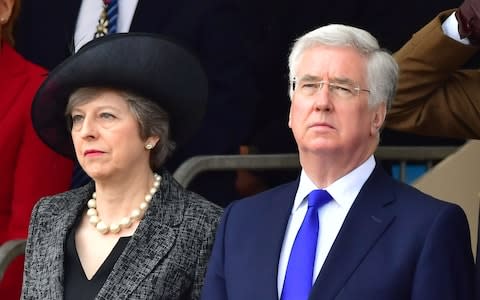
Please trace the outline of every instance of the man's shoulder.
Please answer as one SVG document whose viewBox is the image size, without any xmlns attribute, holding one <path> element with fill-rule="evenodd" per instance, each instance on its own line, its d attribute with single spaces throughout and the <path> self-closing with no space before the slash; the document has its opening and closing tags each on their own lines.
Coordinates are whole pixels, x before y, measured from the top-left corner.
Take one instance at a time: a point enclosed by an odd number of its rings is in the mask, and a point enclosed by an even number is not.
<svg viewBox="0 0 480 300">
<path fill-rule="evenodd" d="M 230 223 L 247 223 L 254 224 L 256 221 L 261 222 L 266 218 L 275 216 L 278 217 L 286 214 L 291 207 L 293 203 L 295 195 L 298 185 L 298 181 L 292 181 L 251 196 L 234 201 L 225 209 L 224 218 L 228 218 Z"/>
<path fill-rule="evenodd" d="M 259 208 L 263 206 L 267 206 L 271 205 L 273 201 L 277 201 L 279 199 L 284 199 L 290 197 L 293 191 L 293 196 L 295 196 L 295 193 L 298 186 L 298 179 L 272 188 L 254 195 L 244 198 L 238 200 L 234 202 L 235 208 L 243 207 L 249 209 L 255 208 Z M 289 200 L 293 201 L 294 197 Z"/>
<path fill-rule="evenodd" d="M 367 186 L 366 190 L 370 195 L 385 198 L 382 200 L 384 204 L 392 202 L 400 211 L 403 209 L 408 210 L 410 214 L 420 213 L 434 213 L 449 206 L 456 206 L 450 201 L 444 201 L 449 199 L 442 200 L 428 194 L 409 184 L 400 181 L 387 174 L 381 169 L 377 168 L 372 175 L 370 179 L 366 184 Z"/>
<path fill-rule="evenodd" d="M 420 190 L 413 186 L 400 182 L 396 182 L 395 187 L 393 190 L 394 196 L 396 201 L 400 207 L 404 207 L 410 211 L 409 213 L 412 215 L 417 213 L 424 216 L 431 214 L 432 216 L 446 209 L 461 209 L 458 205 L 454 203 L 453 199 L 444 199 L 446 200 L 439 199 Z"/>
</svg>

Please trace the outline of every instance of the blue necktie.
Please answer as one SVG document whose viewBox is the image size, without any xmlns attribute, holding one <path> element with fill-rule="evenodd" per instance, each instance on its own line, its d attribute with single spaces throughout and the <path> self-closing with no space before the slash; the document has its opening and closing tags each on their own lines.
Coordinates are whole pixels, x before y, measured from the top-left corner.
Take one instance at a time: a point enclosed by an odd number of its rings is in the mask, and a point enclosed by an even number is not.
<svg viewBox="0 0 480 300">
<path fill-rule="evenodd" d="M 308 196 L 308 209 L 304 219 L 295 239 L 290 255 L 287 268 L 282 293 L 281 300 L 307 300 L 312 287 L 313 277 L 313 272 L 316 253 L 318 234 L 319 230 L 318 209 L 323 205 L 329 202 L 332 198 L 328 192 L 324 190 L 314 190 Z"/>
<path fill-rule="evenodd" d="M 95 34 L 93 38 L 98 38 L 104 36 L 108 34 L 115 33 L 117 32 L 118 8 L 118 0 L 103 0 L 104 4 L 103 9 L 99 18 L 99 21 L 97 25 Z"/>
</svg>

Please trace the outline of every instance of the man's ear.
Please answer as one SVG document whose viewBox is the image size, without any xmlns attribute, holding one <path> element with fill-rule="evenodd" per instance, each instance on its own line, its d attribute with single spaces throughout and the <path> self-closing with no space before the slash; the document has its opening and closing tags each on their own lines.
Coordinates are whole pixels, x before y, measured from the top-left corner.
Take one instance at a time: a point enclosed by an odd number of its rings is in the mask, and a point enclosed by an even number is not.
<svg viewBox="0 0 480 300">
<path fill-rule="evenodd" d="M 372 117 L 371 124 L 371 135 L 377 135 L 379 131 L 382 127 L 384 123 L 386 116 L 386 105 L 383 101 L 383 103 L 379 104 L 374 110 Z"/>
<path fill-rule="evenodd" d="M 292 106 L 292 103 L 290 106 L 289 112 L 288 123 L 288 127 L 291 128 L 292 128 L 291 123 Z"/>
</svg>

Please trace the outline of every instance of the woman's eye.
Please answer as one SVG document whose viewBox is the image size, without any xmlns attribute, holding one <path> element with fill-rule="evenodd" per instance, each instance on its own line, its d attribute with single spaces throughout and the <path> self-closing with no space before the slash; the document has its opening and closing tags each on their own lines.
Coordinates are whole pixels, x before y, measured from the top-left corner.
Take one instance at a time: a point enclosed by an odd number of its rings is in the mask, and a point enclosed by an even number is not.
<svg viewBox="0 0 480 300">
<path fill-rule="evenodd" d="M 116 117 L 113 114 L 104 112 L 100 114 L 100 117 L 103 119 L 113 119 Z"/>
<path fill-rule="evenodd" d="M 72 115 L 71 120 L 72 118 L 72 124 L 78 124 L 82 119 L 83 121 L 83 116 L 81 115 Z"/>
</svg>

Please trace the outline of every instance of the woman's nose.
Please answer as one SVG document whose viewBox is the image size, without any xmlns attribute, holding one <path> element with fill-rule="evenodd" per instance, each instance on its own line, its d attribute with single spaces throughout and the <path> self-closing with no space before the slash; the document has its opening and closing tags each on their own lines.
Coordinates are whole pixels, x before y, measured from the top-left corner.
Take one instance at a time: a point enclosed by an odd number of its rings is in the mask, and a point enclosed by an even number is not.
<svg viewBox="0 0 480 300">
<path fill-rule="evenodd" d="M 80 130 L 80 136 L 83 138 L 92 138 L 96 136 L 97 134 L 97 127 L 94 119 L 89 117 L 85 117 L 82 123 L 79 132 Z"/>
</svg>

